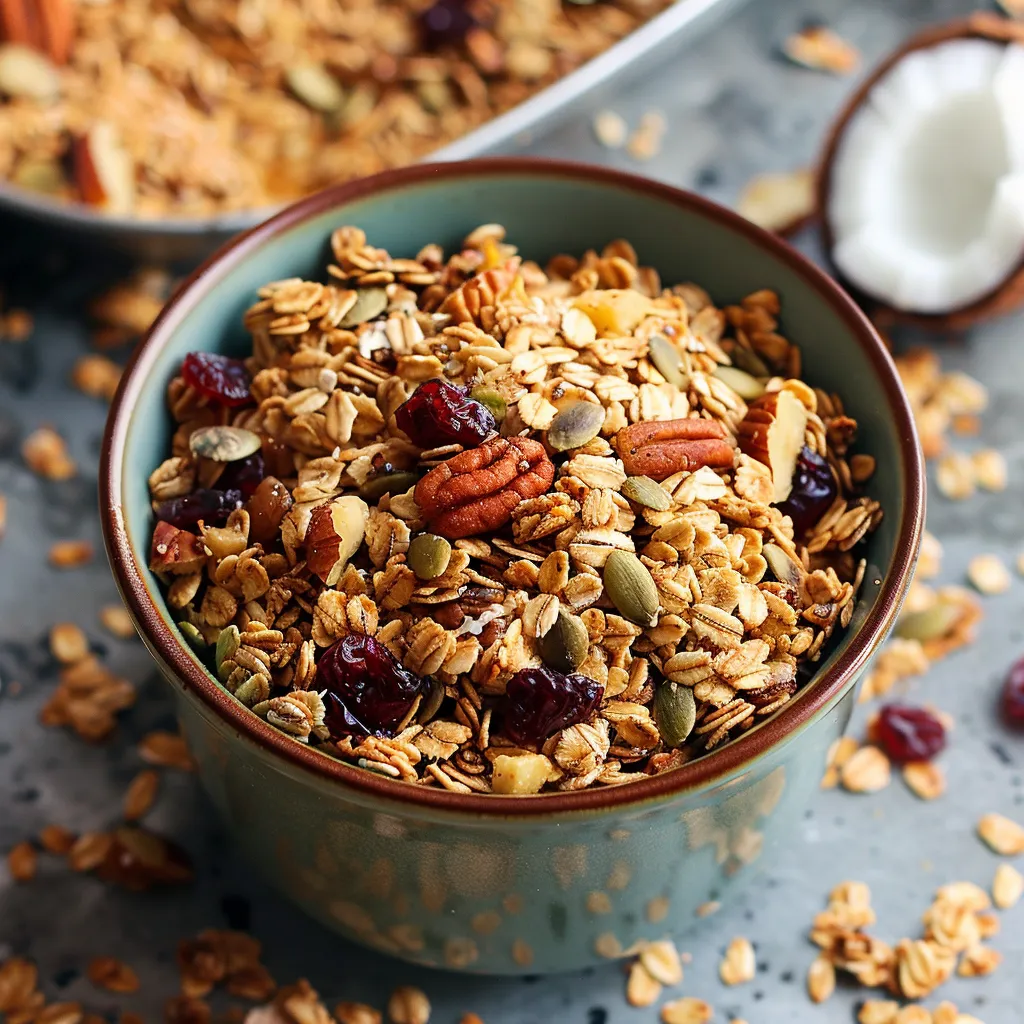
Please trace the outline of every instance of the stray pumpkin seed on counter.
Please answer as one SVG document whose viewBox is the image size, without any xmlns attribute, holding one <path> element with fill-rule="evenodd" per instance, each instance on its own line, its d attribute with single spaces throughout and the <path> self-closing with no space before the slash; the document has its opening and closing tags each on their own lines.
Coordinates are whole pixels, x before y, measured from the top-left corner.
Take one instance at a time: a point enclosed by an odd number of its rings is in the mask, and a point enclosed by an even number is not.
<svg viewBox="0 0 1024 1024">
<path fill-rule="evenodd" d="M 762 290 L 722 309 L 695 283 L 665 287 L 625 241 L 542 266 L 521 258 L 499 225 L 484 225 L 447 261 L 437 244 L 400 258 L 372 246 L 359 228 L 339 228 L 330 239 L 333 259 L 322 281 L 282 280 L 264 285 L 243 318 L 253 344 L 246 358 L 188 353 L 167 392 L 175 427 L 167 458 L 149 477 L 155 524 L 150 558 L 182 635 L 219 684 L 284 735 L 386 778 L 463 793 L 529 794 L 627 783 L 683 765 L 742 734 L 788 703 L 830 642 L 850 624 L 864 570 L 860 545 L 883 512 L 865 491 L 873 459 L 853 452 L 856 428 L 839 399 L 795 377 L 800 352 L 780 333 L 778 297 Z"/>
</svg>

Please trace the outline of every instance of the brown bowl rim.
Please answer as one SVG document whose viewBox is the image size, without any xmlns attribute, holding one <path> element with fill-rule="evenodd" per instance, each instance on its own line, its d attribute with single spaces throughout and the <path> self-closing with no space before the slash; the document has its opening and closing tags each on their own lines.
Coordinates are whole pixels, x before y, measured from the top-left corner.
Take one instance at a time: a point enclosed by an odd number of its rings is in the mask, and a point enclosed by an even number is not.
<svg viewBox="0 0 1024 1024">
<path fill-rule="evenodd" d="M 902 323 L 931 330 L 956 331 L 968 329 L 981 321 L 1012 311 L 1024 302 L 1024 261 L 1018 263 L 1003 280 L 988 292 L 967 304 L 944 313 L 920 313 L 898 309 L 852 284 L 836 265 L 832 257 L 835 241 L 829 209 L 835 158 L 850 121 L 861 108 L 875 86 L 910 54 L 955 40 L 975 38 L 1008 45 L 1012 43 L 1024 44 L 1024 25 L 988 11 L 977 11 L 964 17 L 927 27 L 911 36 L 878 63 L 864 78 L 831 123 L 818 164 L 815 187 L 815 205 L 826 259 L 836 279 L 871 312 L 873 320 L 883 327 L 891 323 Z"/>
<path fill-rule="evenodd" d="M 860 671 L 892 625 L 911 575 L 921 536 L 925 495 L 922 457 L 911 411 L 889 352 L 868 319 L 839 285 L 784 241 L 712 201 L 672 186 L 617 170 L 571 162 L 519 157 L 497 157 L 431 165 L 416 165 L 345 183 L 305 198 L 222 246 L 180 285 L 130 359 L 112 403 L 103 442 L 100 470 L 101 516 L 106 547 L 117 584 L 148 647 L 185 683 L 184 687 L 237 732 L 298 767 L 370 795 L 401 804 L 484 816 L 517 817 L 604 810 L 631 805 L 720 781 L 801 728 L 831 702 Z M 879 379 L 903 444 L 900 453 L 904 492 L 898 536 L 892 561 L 884 577 L 876 605 L 834 665 L 813 682 L 806 693 L 754 730 L 691 764 L 627 785 L 586 789 L 578 792 L 517 796 L 466 794 L 399 783 L 323 755 L 276 730 L 239 703 L 210 677 L 166 625 L 135 559 L 123 519 L 121 480 L 129 415 L 146 384 L 150 365 L 183 316 L 219 281 L 221 271 L 238 265 L 270 239 L 306 220 L 354 200 L 425 181 L 508 174 L 593 181 L 657 198 L 725 225 L 793 270 L 830 305 L 859 341 Z"/>
</svg>

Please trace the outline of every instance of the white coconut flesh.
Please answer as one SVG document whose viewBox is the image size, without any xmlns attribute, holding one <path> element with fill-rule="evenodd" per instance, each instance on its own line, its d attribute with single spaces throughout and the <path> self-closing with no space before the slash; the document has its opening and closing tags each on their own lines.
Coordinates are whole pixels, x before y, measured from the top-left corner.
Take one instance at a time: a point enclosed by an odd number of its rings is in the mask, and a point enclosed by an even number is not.
<svg viewBox="0 0 1024 1024">
<path fill-rule="evenodd" d="M 832 258 L 843 275 L 859 289 L 899 310 L 938 315 L 964 307 L 999 287 L 1021 263 L 1024 247 L 1024 47 L 974 39 L 952 40 L 910 53 L 877 82 L 842 132 L 832 166 L 828 210 L 834 241 Z"/>
</svg>

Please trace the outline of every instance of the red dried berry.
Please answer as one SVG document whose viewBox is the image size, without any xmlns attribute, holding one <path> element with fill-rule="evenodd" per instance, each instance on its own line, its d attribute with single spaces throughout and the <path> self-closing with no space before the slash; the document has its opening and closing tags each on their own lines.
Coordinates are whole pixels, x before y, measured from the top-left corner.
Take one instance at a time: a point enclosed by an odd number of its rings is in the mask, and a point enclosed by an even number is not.
<svg viewBox="0 0 1024 1024">
<path fill-rule="evenodd" d="M 436 2 L 420 14 L 418 19 L 423 43 L 427 49 L 436 50 L 446 46 L 458 46 L 462 44 L 470 30 L 479 25 L 479 21 L 470 10 L 466 0 L 436 0 Z"/>
<path fill-rule="evenodd" d="M 253 494 L 266 475 L 264 459 L 261 453 L 257 452 L 245 458 L 228 464 L 217 481 L 220 488 L 224 490 L 240 490 L 246 499 Z"/>
<path fill-rule="evenodd" d="M 243 492 L 238 489 L 219 489 L 201 488 L 188 495 L 180 497 L 168 499 L 156 505 L 154 511 L 156 519 L 167 522 L 179 529 L 188 529 L 194 527 L 201 521 L 208 526 L 222 525 L 227 519 L 230 513 L 241 506 L 243 502 Z"/>
<path fill-rule="evenodd" d="M 1024 658 L 1013 664 L 1004 683 L 1001 702 L 1001 708 L 1004 719 L 1009 724 L 1018 728 L 1024 728 Z"/>
<path fill-rule="evenodd" d="M 898 705 L 886 705 L 880 710 L 874 726 L 875 739 L 893 762 L 902 763 L 931 760 L 945 747 L 946 733 L 941 721 L 931 712 L 923 708 Z"/>
<path fill-rule="evenodd" d="M 244 405 L 250 401 L 251 376 L 242 361 L 218 354 L 205 352 L 191 352 L 185 356 L 181 368 L 181 374 L 185 382 L 205 397 L 226 406 L 233 407 Z"/>
<path fill-rule="evenodd" d="M 517 744 L 539 745 L 556 731 L 588 719 L 596 709 L 603 695 L 603 684 L 581 674 L 564 675 L 551 668 L 523 668 L 508 681 L 503 705 L 502 732 Z"/>
<path fill-rule="evenodd" d="M 371 637 L 350 633 L 327 649 L 319 658 L 313 689 L 324 691 L 326 709 L 325 723 L 333 739 L 351 735 L 370 735 L 382 738 L 392 737 L 420 695 L 429 689 L 429 679 L 420 678 L 402 666 L 384 645 Z"/>
<path fill-rule="evenodd" d="M 475 447 L 498 429 L 495 418 L 483 404 L 468 397 L 463 390 L 437 378 L 423 383 L 408 400 L 396 410 L 396 424 L 415 443 L 424 449 L 455 444 L 468 448 Z"/>
<path fill-rule="evenodd" d="M 837 488 L 835 480 L 827 461 L 809 447 L 805 446 L 801 450 L 793 476 L 792 487 L 789 497 L 777 506 L 781 512 L 792 519 L 795 533 L 798 537 L 807 533 L 821 518 L 836 498 Z"/>
</svg>

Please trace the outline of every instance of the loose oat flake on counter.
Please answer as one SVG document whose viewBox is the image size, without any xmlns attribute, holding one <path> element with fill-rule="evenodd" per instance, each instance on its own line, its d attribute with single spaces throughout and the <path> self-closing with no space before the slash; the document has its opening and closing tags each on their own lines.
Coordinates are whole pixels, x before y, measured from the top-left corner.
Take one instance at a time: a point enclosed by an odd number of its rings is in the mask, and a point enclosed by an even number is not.
<svg viewBox="0 0 1024 1024">
<path fill-rule="evenodd" d="M 167 392 L 175 427 L 169 456 L 149 477 L 155 520 L 150 561 L 183 634 L 228 691 L 277 729 L 334 757 L 393 778 L 460 792 L 532 793 L 629 782 L 685 764 L 743 733 L 784 705 L 809 678 L 831 634 L 849 625 L 865 567 L 857 547 L 883 513 L 863 492 L 865 453 L 855 482 L 848 459 L 858 429 L 839 399 L 802 381 L 799 350 L 778 332 L 779 297 L 762 290 L 720 310 L 696 283 L 665 288 L 622 239 L 581 257 L 557 256 L 544 268 L 520 258 L 499 225 L 474 230 L 450 259 L 433 243 L 409 259 L 373 247 L 356 227 L 336 230 L 325 283 L 291 278 L 266 284 L 243 319 L 253 342 L 245 359 L 200 352 L 188 354 Z"/>
</svg>

